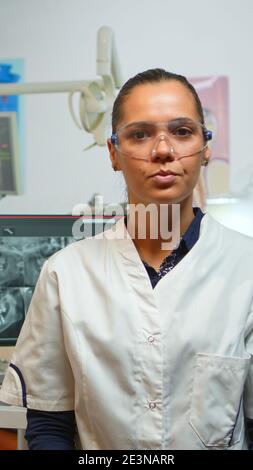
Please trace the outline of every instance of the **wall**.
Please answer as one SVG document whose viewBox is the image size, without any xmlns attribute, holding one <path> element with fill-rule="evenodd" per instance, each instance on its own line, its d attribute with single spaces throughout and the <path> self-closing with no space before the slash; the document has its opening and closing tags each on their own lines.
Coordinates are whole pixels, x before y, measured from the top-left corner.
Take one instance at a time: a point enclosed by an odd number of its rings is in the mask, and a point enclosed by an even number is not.
<svg viewBox="0 0 253 470">
<path fill-rule="evenodd" d="M 228 75 L 230 80 L 231 170 L 231 191 L 236 194 L 242 194 L 249 183 L 252 170 L 251 139 L 251 111 L 253 104 L 251 46 L 253 39 L 252 17 L 253 5 L 252 0 L 211 0 L 182 0 L 178 2 L 167 0 L 131 0 L 127 2 L 121 0 L 0 0 L 1 27 L 0 32 L 0 58 L 20 57 L 25 59 L 25 78 L 26 82 L 88 79 L 96 77 L 96 33 L 100 26 L 105 24 L 113 28 L 125 79 L 141 70 L 159 66 L 190 76 L 209 75 L 213 74 Z M 25 102 L 26 158 L 26 193 L 18 197 L 7 197 L 0 202 L 0 213 L 32 213 L 70 213 L 74 204 L 87 201 L 95 192 L 101 193 L 107 202 L 122 200 L 124 196 L 124 182 L 112 171 L 106 148 L 95 148 L 86 153 L 82 149 L 91 142 L 92 138 L 76 128 L 67 109 L 67 95 L 63 94 L 26 96 Z"/>
</svg>

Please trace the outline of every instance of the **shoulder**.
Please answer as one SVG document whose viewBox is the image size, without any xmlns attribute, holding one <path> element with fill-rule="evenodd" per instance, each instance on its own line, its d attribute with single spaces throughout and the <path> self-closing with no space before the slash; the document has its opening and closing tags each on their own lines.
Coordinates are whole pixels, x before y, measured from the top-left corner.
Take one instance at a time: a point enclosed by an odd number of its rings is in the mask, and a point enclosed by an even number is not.
<svg viewBox="0 0 253 470">
<path fill-rule="evenodd" d="M 253 238 L 238 231 L 230 228 L 224 225 L 211 216 L 210 214 L 206 213 L 204 218 L 206 227 L 206 235 L 211 238 L 214 244 L 217 243 L 224 255 L 226 254 L 240 259 L 245 258 L 253 265 Z"/>
<path fill-rule="evenodd" d="M 99 256 L 101 256 L 101 252 L 104 248 L 102 240 L 97 240 L 94 238 L 84 239 L 75 241 L 69 245 L 58 251 L 50 257 L 48 258 L 47 263 L 49 272 L 62 268 L 72 267 L 77 268 L 80 263 L 85 264 L 90 263 L 92 259 L 94 263 Z"/>
<path fill-rule="evenodd" d="M 75 241 L 52 255 L 47 261 L 47 268 L 50 272 L 61 269 L 75 269 L 82 268 L 86 266 L 92 267 L 93 266 L 97 266 L 100 262 L 104 262 L 105 258 L 109 257 L 117 240 L 125 237 L 125 228 L 121 218 L 114 226 L 108 228 L 94 236 Z"/>
<path fill-rule="evenodd" d="M 233 229 L 228 227 L 214 218 L 213 216 L 206 212 L 205 217 L 207 220 L 209 225 L 217 228 L 220 232 L 226 239 L 230 239 L 233 242 L 239 243 L 237 242 L 243 243 L 243 242 L 252 246 L 253 244 L 253 237 L 251 237 L 247 235 L 240 232 L 238 226 L 238 230 Z"/>
</svg>

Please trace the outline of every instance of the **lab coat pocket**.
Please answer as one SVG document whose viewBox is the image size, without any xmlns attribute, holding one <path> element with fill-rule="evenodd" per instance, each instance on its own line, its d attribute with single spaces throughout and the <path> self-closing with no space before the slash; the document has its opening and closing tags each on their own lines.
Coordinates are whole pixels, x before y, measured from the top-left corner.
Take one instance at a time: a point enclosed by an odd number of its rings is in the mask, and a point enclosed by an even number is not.
<svg viewBox="0 0 253 470">
<path fill-rule="evenodd" d="M 208 354 L 197 354 L 196 362 L 194 372 L 189 423 L 199 438 L 206 447 L 227 448 L 239 442 L 243 425 L 242 399 L 244 384 L 247 374 L 250 362 L 250 357 L 236 357 L 220 356 Z"/>
</svg>

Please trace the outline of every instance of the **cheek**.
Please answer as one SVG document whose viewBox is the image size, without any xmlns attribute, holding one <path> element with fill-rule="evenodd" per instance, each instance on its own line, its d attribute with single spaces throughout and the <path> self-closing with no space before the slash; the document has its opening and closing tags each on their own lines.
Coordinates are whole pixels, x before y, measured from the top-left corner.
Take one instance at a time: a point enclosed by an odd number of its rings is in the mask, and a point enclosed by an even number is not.
<svg viewBox="0 0 253 470">
<path fill-rule="evenodd" d="M 192 161 L 188 161 L 183 165 L 184 171 L 184 176 L 183 178 L 184 182 L 184 186 L 189 190 L 193 190 L 197 183 L 199 178 L 201 166 L 201 160 L 199 159 L 195 159 Z"/>
<path fill-rule="evenodd" d="M 127 162 L 127 164 L 122 165 L 122 169 L 124 177 L 126 181 L 129 185 L 136 183 L 140 184 L 145 178 L 146 176 L 146 169 L 136 160 L 135 162 L 134 160 L 132 161 Z"/>
<path fill-rule="evenodd" d="M 201 165 L 201 158 L 193 157 L 187 157 L 189 158 L 185 158 L 182 164 L 184 170 L 184 174 L 187 176 L 194 177 L 196 174 L 197 176 L 200 171 Z"/>
</svg>

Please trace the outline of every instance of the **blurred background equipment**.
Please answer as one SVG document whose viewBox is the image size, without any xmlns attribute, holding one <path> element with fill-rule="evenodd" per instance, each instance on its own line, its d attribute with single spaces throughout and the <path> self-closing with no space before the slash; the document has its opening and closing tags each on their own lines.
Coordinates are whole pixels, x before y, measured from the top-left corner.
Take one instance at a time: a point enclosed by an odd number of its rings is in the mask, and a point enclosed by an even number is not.
<svg viewBox="0 0 253 470">
<path fill-rule="evenodd" d="M 17 117 L 15 112 L 0 112 L 0 199 L 1 195 L 18 194 L 21 192 L 21 178 L 20 167 L 19 144 L 18 136 Z"/>
<path fill-rule="evenodd" d="M 8 194 L 14 194 L 16 195 L 21 193 L 22 179 L 20 161 L 20 134 L 18 126 L 18 121 L 20 121 L 20 100 L 18 96 L 14 95 L 8 96 L 3 94 L 0 98 L 0 198 Z M 0 63 L 0 84 L 13 84 L 20 80 L 21 75 L 12 72 L 12 64 Z M 17 61 L 18 65 L 23 61 Z"/>
<path fill-rule="evenodd" d="M 0 85 L 0 95 L 5 96 L 27 94 L 50 93 L 69 93 L 69 108 L 74 121 L 78 127 L 93 135 L 94 141 L 92 145 L 98 145 L 102 146 L 106 144 L 106 140 L 108 136 L 108 127 L 110 126 L 112 106 L 117 93 L 117 89 L 121 87 L 123 82 L 114 36 L 112 29 L 106 26 L 102 26 L 98 31 L 97 36 L 97 74 L 100 78 L 96 79 L 68 82 L 51 82 L 15 84 L 11 83 Z M 79 112 L 77 117 L 74 109 L 72 97 L 77 91 L 79 94 Z"/>
</svg>

